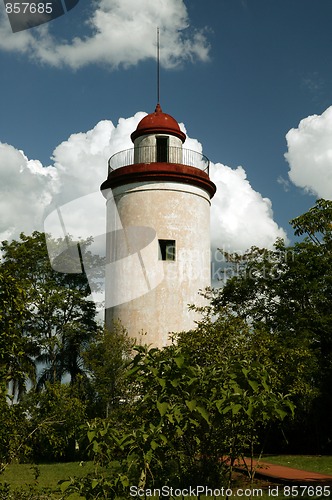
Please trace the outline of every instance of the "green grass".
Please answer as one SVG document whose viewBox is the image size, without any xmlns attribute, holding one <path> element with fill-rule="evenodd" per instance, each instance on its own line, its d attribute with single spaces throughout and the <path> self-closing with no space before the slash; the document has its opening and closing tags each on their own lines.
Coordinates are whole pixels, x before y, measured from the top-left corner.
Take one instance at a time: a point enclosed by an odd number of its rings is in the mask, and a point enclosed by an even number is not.
<svg viewBox="0 0 332 500">
<path fill-rule="evenodd" d="M 67 463 L 41 464 L 37 466 L 39 470 L 40 474 L 38 478 L 38 483 L 41 488 L 49 487 L 53 489 L 57 488 L 58 484 L 58 481 L 75 476 L 82 476 L 93 470 L 93 463 L 89 462 L 82 466 L 77 462 Z M 29 464 L 13 464 L 8 466 L 4 472 L 0 477 L 2 482 L 6 482 L 10 483 L 12 487 L 19 487 L 28 484 L 34 484 L 34 475 L 33 466 Z"/>
<path fill-rule="evenodd" d="M 40 474 L 37 482 L 35 481 L 34 470 L 34 466 L 27 464 L 11 464 L 0 477 L 0 483 L 8 482 L 12 489 L 18 490 L 21 488 L 29 489 L 29 485 L 34 486 L 41 492 L 47 491 L 53 494 L 52 498 L 61 498 L 60 490 L 58 485 L 58 481 L 74 477 L 83 476 L 93 471 L 93 466 L 92 462 L 86 463 L 83 467 L 77 462 L 67 463 L 45 464 L 38 465 L 38 469 Z M 306 456 L 286 455 L 284 456 L 266 456 L 262 459 L 269 462 L 301 469 L 324 473 L 328 474 L 332 474 L 332 457 L 326 456 Z M 262 481 L 255 484 L 254 488 L 263 488 L 263 496 L 254 496 L 253 499 L 260 498 L 264 500 L 275 498 L 268 495 L 266 482 Z M 248 480 L 244 478 L 237 487 L 249 488 Z M 301 496 L 301 500 L 314 500 L 320 497 L 308 496 Z M 292 497 L 284 497 L 282 494 L 282 486 L 279 486 L 280 495 L 276 498 L 283 499 Z M 72 495 L 70 500 L 78 500 L 83 497 L 76 495 Z M 232 498 L 240 498 L 240 496 L 235 496 L 235 490 Z M 206 499 L 215 497 L 202 497 Z M 241 498 L 247 498 L 249 497 L 243 496 Z M 190 496 L 185 498 L 189 500 Z M 135 497 L 138 499 L 143 497 Z M 221 496 L 220 499 L 225 498 Z"/>
<path fill-rule="evenodd" d="M 328 474 L 332 475 L 332 456 L 315 456 L 293 455 L 279 455 L 277 456 L 263 456 L 262 461 L 268 462 L 279 465 L 282 465 L 302 470 L 324 474 Z"/>
<path fill-rule="evenodd" d="M 37 482 L 35 480 L 34 466 L 30 464 L 12 464 L 8 466 L 0 477 L 0 483 L 9 483 L 12 489 L 27 488 L 35 485 L 37 490 L 41 492 L 48 488 L 49 491 L 56 492 L 60 492 L 59 481 L 75 476 L 80 477 L 85 475 L 93 470 L 93 462 L 86 462 L 83 467 L 77 462 L 72 462 L 70 463 L 40 464 L 38 467 L 39 474 Z M 77 496 L 72 496 L 73 500 L 80 498 L 77 494 Z M 62 496 L 59 494 L 59 498 Z"/>
<path fill-rule="evenodd" d="M 80 466 L 77 462 L 71 463 L 42 464 L 37 466 L 39 471 L 38 482 L 35 481 L 34 472 L 34 466 L 27 464 L 13 464 L 7 467 L 5 471 L 0 477 L 0 483 L 6 482 L 10 484 L 12 490 L 18 490 L 21 488 L 28 490 L 30 485 L 35 486 L 37 491 L 43 494 L 47 490 L 52 498 L 60 499 L 62 497 L 58 483 L 59 480 L 63 480 L 72 477 L 76 477 L 85 475 L 93 470 L 93 466 L 92 462 L 88 462 L 84 467 Z M 241 480 L 241 486 L 248 489 L 248 480 L 243 477 Z M 78 500 L 82 498 L 77 495 L 71 495 L 70 500 Z M 187 496 L 184 500 L 196 500 L 197 497 L 191 497 Z M 201 496 L 202 500 L 212 499 L 217 497 L 209 497 Z M 218 498 L 225 500 L 225 495 Z M 148 497 L 157 500 L 158 496 L 154 497 Z M 264 496 L 256 497 L 257 498 L 269 498 Z M 139 499 L 143 497 L 129 497 Z M 179 496 L 175 499 L 183 500 Z M 0 493 L 0 500 L 2 498 Z M 261 486 L 255 486 L 256 488 Z"/>
</svg>

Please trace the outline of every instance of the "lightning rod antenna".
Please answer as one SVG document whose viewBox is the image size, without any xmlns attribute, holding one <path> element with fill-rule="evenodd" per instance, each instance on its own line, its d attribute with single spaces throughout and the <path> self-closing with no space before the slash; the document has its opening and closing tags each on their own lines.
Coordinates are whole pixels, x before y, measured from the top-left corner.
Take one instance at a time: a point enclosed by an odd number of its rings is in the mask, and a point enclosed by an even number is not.
<svg viewBox="0 0 332 500">
<path fill-rule="evenodd" d="M 157 103 L 160 103 L 160 31 L 158 26 L 157 29 Z"/>
</svg>

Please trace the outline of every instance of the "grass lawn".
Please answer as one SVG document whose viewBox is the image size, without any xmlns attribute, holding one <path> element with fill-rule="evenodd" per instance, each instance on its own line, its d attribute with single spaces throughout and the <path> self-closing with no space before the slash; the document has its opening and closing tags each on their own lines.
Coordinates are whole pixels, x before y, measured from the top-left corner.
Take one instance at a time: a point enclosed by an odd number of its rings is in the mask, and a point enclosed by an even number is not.
<svg viewBox="0 0 332 500">
<path fill-rule="evenodd" d="M 49 487 L 53 489 L 57 488 L 58 481 L 71 476 L 82 476 L 93 470 L 93 466 L 92 462 L 88 462 L 84 467 L 80 466 L 78 462 L 72 462 L 70 463 L 42 464 L 37 466 L 39 470 L 40 474 L 38 478 L 38 482 L 41 488 Z M 12 487 L 19 487 L 28 484 L 34 484 L 35 480 L 33 465 L 29 464 L 12 464 L 6 468 L 5 472 L 0 476 L 1 482 L 6 482 L 10 483 Z"/>
<path fill-rule="evenodd" d="M 332 456 L 314 456 L 292 455 L 280 455 L 276 456 L 264 456 L 261 460 L 275 464 L 282 465 L 303 470 L 325 474 L 329 474 L 332 475 Z"/>
<path fill-rule="evenodd" d="M 11 464 L 0 477 L 0 483 L 6 482 L 10 484 L 11 488 L 19 490 L 21 488 L 29 489 L 29 485 L 35 485 L 38 491 L 46 493 L 45 499 L 51 498 L 58 499 L 62 498 L 58 484 L 58 480 L 62 480 L 76 476 L 83 476 L 88 473 L 93 471 L 93 465 L 91 461 L 87 463 L 82 467 L 78 462 L 67 463 L 45 464 L 38 465 L 38 469 L 40 474 L 36 483 L 35 479 L 34 466 L 27 464 Z M 318 456 L 266 456 L 262 459 L 269 462 L 287 466 L 325 473 L 332 474 L 332 457 Z M 279 485 L 279 493 L 277 497 L 268 494 L 268 486 L 273 487 L 277 487 L 265 481 L 257 481 L 254 486 L 255 490 L 253 496 L 253 500 L 259 498 L 266 500 L 276 498 L 283 499 L 292 497 L 283 495 L 283 487 Z M 238 483 L 234 489 L 232 498 L 249 498 L 249 495 L 244 493 L 250 488 L 248 480 L 240 474 Z M 308 495 L 300 495 L 301 500 L 313 500 L 327 498 L 331 498 L 324 496 L 314 496 L 312 493 Z M 225 496 L 213 497 L 207 497 L 203 496 L 202 499 L 225 499 Z M 82 498 L 77 495 L 72 495 L 69 500 L 78 500 Z M 185 500 L 193 500 L 197 497 L 191 497 L 185 496 Z M 134 498 L 139 499 L 145 497 L 133 496 L 127 498 Z M 182 496 L 177 496 L 176 499 L 182 500 Z M 0 491 L 0 500 L 7 497 L 2 497 Z M 37 497 L 31 496 L 23 498 L 35 498 Z M 242 493 L 238 495 L 240 489 Z M 155 500 L 159 499 L 156 495 Z M 49 491 L 49 497 L 46 495 Z M 163 500 L 163 496 L 159 498 Z"/>
<path fill-rule="evenodd" d="M 66 479 L 70 477 L 75 477 L 83 476 L 88 473 L 93 471 L 93 462 L 86 462 L 83 467 L 77 462 L 72 462 L 70 463 L 41 464 L 37 466 L 38 468 L 39 474 L 37 482 L 35 480 L 34 466 L 30 464 L 12 464 L 6 468 L 4 472 L 0 477 L 0 483 L 9 483 L 12 489 L 27 488 L 31 485 L 35 485 L 39 492 L 47 490 L 51 492 L 59 492 L 59 498 L 61 498 L 60 489 L 58 481 Z M 72 500 L 75 500 L 81 497 L 77 496 L 72 496 Z"/>
</svg>

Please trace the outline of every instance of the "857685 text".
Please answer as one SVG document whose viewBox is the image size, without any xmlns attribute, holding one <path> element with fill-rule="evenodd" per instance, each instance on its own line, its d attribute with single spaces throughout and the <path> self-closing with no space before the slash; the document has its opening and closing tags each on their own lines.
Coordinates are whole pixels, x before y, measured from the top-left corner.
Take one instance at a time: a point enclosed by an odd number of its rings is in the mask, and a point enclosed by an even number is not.
<svg viewBox="0 0 332 500">
<path fill-rule="evenodd" d="M 42 2 L 35 3 L 25 2 L 14 2 L 6 1 L 6 13 L 9 14 L 52 14 L 53 10 L 53 3 L 51 2 L 44 3 Z"/>
<path fill-rule="evenodd" d="M 314 498 L 319 497 L 325 498 L 330 497 L 331 493 L 331 486 L 327 485 L 286 485 L 284 486 L 279 486 L 269 487 L 268 492 L 269 496 L 273 497 L 277 497 L 280 495 L 291 498 L 312 497 Z"/>
</svg>

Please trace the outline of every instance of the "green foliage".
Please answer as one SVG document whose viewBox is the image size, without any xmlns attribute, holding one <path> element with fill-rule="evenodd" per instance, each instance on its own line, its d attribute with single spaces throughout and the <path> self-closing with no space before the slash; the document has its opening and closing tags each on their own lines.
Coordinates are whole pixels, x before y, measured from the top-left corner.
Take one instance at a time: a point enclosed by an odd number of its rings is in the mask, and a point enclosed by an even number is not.
<svg viewBox="0 0 332 500">
<path fill-rule="evenodd" d="M 332 218 L 332 202 L 329 200 L 320 199 L 316 201 L 315 206 L 311 208 L 308 212 L 290 221 L 294 229 L 295 236 L 306 234 L 311 241 L 315 244 L 331 244 L 332 228 L 331 222 Z"/>
<path fill-rule="evenodd" d="M 275 361 L 273 365 L 276 370 L 278 388 L 294 394 L 298 410 L 296 428 L 305 430 L 306 438 L 299 440 L 308 445 L 309 428 L 316 430 L 310 436 L 316 436 L 316 441 L 310 441 L 311 450 L 318 452 L 327 451 L 332 439 L 332 435 L 327 425 L 332 406 L 330 391 L 332 380 L 332 317 L 331 313 L 332 291 L 331 217 L 332 211 L 332 201 L 318 200 L 315 206 L 308 212 L 292 221 L 296 235 L 308 235 L 305 239 L 287 248 L 281 240 L 276 243 L 274 250 L 253 248 L 243 256 L 233 255 L 226 255 L 234 274 L 213 297 L 212 302 L 215 311 L 224 307 L 231 309 L 235 315 L 243 319 L 250 325 L 254 337 L 260 332 L 258 337 L 265 344 L 267 357 Z M 292 427 L 288 433 L 295 435 L 297 431 Z"/>
<path fill-rule="evenodd" d="M 35 456 L 51 458 L 68 455 L 73 437 L 65 423 L 56 431 L 46 427 L 45 421 L 72 421 L 71 426 L 81 425 L 86 406 L 78 401 L 78 397 L 86 399 L 88 394 L 89 382 L 85 369 L 82 355 L 98 328 L 95 318 L 96 311 L 95 304 L 87 300 L 90 290 L 85 274 L 65 274 L 56 272 L 51 267 L 44 233 L 35 232 L 30 236 L 20 234 L 20 240 L 11 242 L 3 241 L 1 247 L 0 276 L 0 390 L 0 457 L 3 462 Z M 40 391 L 47 386 L 47 390 L 37 396 L 32 389 L 24 404 L 20 404 L 29 387 L 36 388 Z M 71 390 L 56 385 L 66 376 L 70 379 Z M 81 249 L 85 256 L 89 255 L 89 240 Z M 48 242 L 58 248 L 63 242 L 50 240 Z M 47 384 L 55 384 L 53 392 Z M 54 409 L 49 406 L 54 399 Z M 65 436 L 60 436 L 63 429 Z"/>
<path fill-rule="evenodd" d="M 317 449 L 324 452 L 332 435 L 328 423 L 332 407 L 330 388 L 332 381 L 332 316 L 330 310 L 332 295 L 331 224 L 332 202 L 319 200 L 313 210 L 293 220 L 296 234 L 308 237 L 290 247 L 278 240 L 273 250 L 253 248 L 243 256 L 225 254 L 233 275 L 220 289 L 207 291 L 210 306 L 200 309 L 202 319 L 195 330 L 174 334 L 174 344 L 162 350 L 137 347 L 134 355 L 125 331 L 117 324 L 111 332 L 98 329 L 95 320 L 95 306 L 86 300 L 89 290 L 85 275 L 61 275 L 50 268 L 44 236 L 40 233 L 22 237 L 20 242 L 3 243 L 0 269 L 0 461 L 7 463 L 14 458 L 70 459 L 87 446 L 96 467 L 82 479 L 68 479 L 62 483 L 63 494 L 78 493 L 87 499 L 128 497 L 129 484 L 144 488 L 171 485 L 178 488 L 200 483 L 213 487 L 231 483 L 234 461 L 239 457 L 261 452 L 269 434 L 277 440 L 281 426 L 285 435 L 293 437 L 301 428 L 307 436 L 318 436 Z M 45 366 L 37 385 L 39 393 L 33 390 L 24 398 L 28 382 L 35 384 L 36 362 Z M 64 375 L 69 375 L 70 385 L 60 385 Z M 7 395 L 8 386 L 20 403 Z"/>
<path fill-rule="evenodd" d="M 60 380 L 68 373 L 73 384 L 79 375 L 84 374 L 81 355 L 81 351 L 97 328 L 95 320 L 95 304 L 85 299 L 91 293 L 85 274 L 67 274 L 55 272 L 51 267 L 44 233 L 35 232 L 30 236 L 20 234 L 20 241 L 2 242 L 2 257 L 0 265 L 0 274 L 2 281 L 6 284 L 5 295 L 0 306 L 0 321 L 5 321 L 6 325 L 1 330 L 1 341 L 6 342 L 4 335 L 14 335 L 15 342 L 10 343 L 23 355 L 14 357 L 18 360 L 10 368 L 8 376 L 12 382 L 13 393 L 20 397 L 25 391 L 27 386 L 23 383 L 28 377 L 33 384 L 35 380 L 35 365 L 42 363 L 44 368 L 39 378 L 38 387 L 42 387 L 48 381 L 55 382 Z M 61 241 L 53 241 L 53 246 L 59 246 Z"/>
<path fill-rule="evenodd" d="M 195 356 L 195 351 L 188 351 L 183 347 L 165 349 L 161 354 L 156 349 L 136 356 L 134 372 L 139 366 L 138 378 L 142 385 L 141 392 L 144 396 L 141 403 L 140 414 L 144 414 L 144 408 L 147 404 L 148 421 L 159 425 L 162 429 L 162 436 L 166 435 L 170 453 L 176 457 L 178 468 L 176 475 L 187 485 L 196 479 L 212 485 L 218 484 L 224 476 L 228 465 L 221 461 L 220 457 L 230 457 L 234 460 L 247 451 L 251 453 L 253 445 L 258 441 L 258 430 L 267 427 L 271 422 L 284 419 L 287 414 L 292 414 L 294 409 L 293 405 L 288 397 L 274 391 L 271 384 L 272 377 L 263 365 L 244 359 L 240 360 L 227 355 L 224 363 L 220 358 L 213 367 L 209 364 L 193 365 L 192 360 Z M 225 338 L 229 338 L 229 332 L 225 332 Z M 160 443 L 161 451 L 164 446 Z M 160 477 L 161 471 L 156 474 Z"/>
<path fill-rule="evenodd" d="M 23 409 L 18 405 L 11 404 L 10 398 L 8 397 L 6 385 L 3 383 L 0 387 L 0 458 L 0 475 L 7 463 L 10 463 L 13 459 L 24 457 L 27 451 L 26 440 L 27 434 L 26 419 Z"/>
<path fill-rule="evenodd" d="M 252 341 L 252 338 L 249 326 L 241 317 L 235 315 L 226 307 L 214 307 L 215 296 L 215 292 L 211 290 L 204 294 L 211 305 L 201 308 L 193 308 L 202 314 L 202 319 L 198 322 L 197 327 L 193 330 L 173 334 L 173 341 L 187 352 L 191 359 L 191 363 L 201 366 L 217 366 L 224 369 L 225 376 L 227 374 L 230 362 L 233 363 L 237 360 L 239 361 L 248 357 L 248 350 Z"/>
<path fill-rule="evenodd" d="M 9 270 L 0 264 L 0 382 L 7 384 L 12 381 L 12 386 L 13 392 L 23 393 L 26 389 L 26 379 L 29 378 L 34 382 L 36 376 L 34 363 L 31 356 L 35 351 L 31 340 L 21 334 L 25 323 L 29 317 L 29 313 L 26 308 L 26 296 L 25 291 L 18 280 L 10 274 Z"/>
<path fill-rule="evenodd" d="M 103 420 L 97 420 L 86 424 L 85 429 L 87 433 L 90 451 L 94 459 L 95 466 L 94 471 L 81 478 L 76 477 L 61 481 L 61 491 L 67 496 L 73 493 L 77 493 L 87 500 L 93 500 L 97 498 L 104 499 L 115 499 L 129 488 L 130 481 L 129 477 L 131 467 L 134 461 L 133 454 L 130 450 L 133 440 L 131 435 L 127 435 L 112 426 L 110 422 L 105 419 Z M 129 449 L 129 456 L 124 452 Z"/>
<path fill-rule="evenodd" d="M 124 328 L 119 324 L 115 324 L 111 331 L 104 330 L 100 330 L 90 342 L 83 355 L 85 365 L 89 373 L 90 384 L 94 394 L 94 402 L 98 416 L 107 418 L 122 405 L 120 404 L 129 397 L 130 387 L 125 379 L 126 367 L 132 352 L 133 342 L 128 336 Z"/>
<path fill-rule="evenodd" d="M 140 488 L 157 488 L 165 485 L 182 488 L 195 484 L 204 484 L 211 487 L 216 487 L 230 482 L 234 459 L 251 449 L 258 439 L 258 430 L 276 421 L 281 421 L 293 412 L 293 406 L 289 398 L 272 390 L 268 371 L 256 363 L 235 361 L 231 366 L 229 362 L 227 376 L 223 366 L 216 366 L 192 364 L 188 352 L 183 348 L 171 346 L 162 350 L 136 347 L 136 355 L 129 367 L 128 378 L 136 387 L 138 393 L 129 406 L 132 418 L 120 423 L 111 419 L 91 422 L 86 430 L 91 453 L 96 465 L 95 472 L 80 480 L 65 481 L 61 487 L 67 495 L 74 491 L 79 492 L 87 499 L 98 498 L 115 498 L 119 495 L 128 495 L 129 485 L 136 485 Z M 230 461 L 222 457 L 232 457 Z"/>
<path fill-rule="evenodd" d="M 81 400 L 76 397 L 71 387 L 67 384 L 48 384 L 42 392 L 30 392 L 26 397 L 23 404 L 29 417 L 26 425 L 29 430 L 27 444 L 30 448 L 30 452 L 31 458 L 36 461 L 55 460 L 53 459 L 71 460 L 75 457 L 78 451 L 78 445 L 81 435 L 80 428 L 86 420 L 86 406 Z"/>
</svg>

